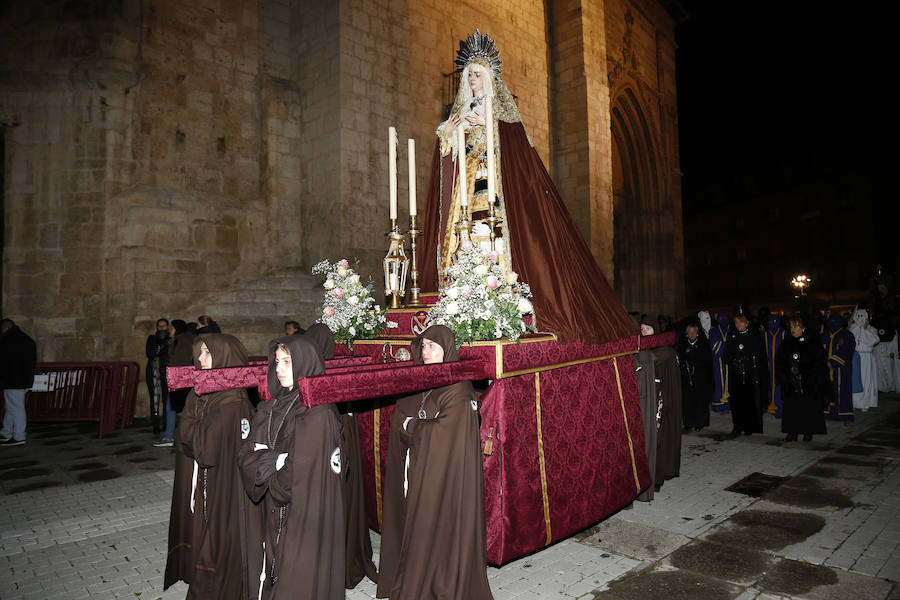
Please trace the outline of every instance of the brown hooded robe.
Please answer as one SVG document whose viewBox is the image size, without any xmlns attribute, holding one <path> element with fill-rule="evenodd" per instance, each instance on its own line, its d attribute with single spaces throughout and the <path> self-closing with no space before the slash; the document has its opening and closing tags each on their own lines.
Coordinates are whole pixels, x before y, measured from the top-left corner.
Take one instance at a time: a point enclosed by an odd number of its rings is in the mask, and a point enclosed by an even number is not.
<svg viewBox="0 0 900 600">
<path fill-rule="evenodd" d="M 297 384 L 291 390 L 281 387 L 276 375 L 275 350 L 280 343 L 290 350 L 294 382 L 300 378 L 324 373 L 324 362 L 315 346 L 304 336 L 295 335 L 271 340 L 268 353 L 268 384 L 272 400 L 260 404 L 250 437 L 241 450 L 239 458 L 244 488 L 254 504 L 245 515 L 245 553 L 251 571 L 255 571 L 253 598 L 335 600 L 344 599 L 345 558 L 345 539 L 341 426 L 336 407 L 330 403 L 309 409 L 301 401 Z M 282 468 L 276 469 L 276 456 L 288 454 Z M 262 532 L 254 530 L 260 519 L 264 520 Z"/>
<path fill-rule="evenodd" d="M 465 381 L 400 399 L 396 404 L 391 423 L 383 501 L 383 521 L 377 597 L 398 600 L 482 600 L 492 598 L 486 574 L 486 536 L 483 467 L 481 455 L 477 406 L 471 382 Z M 452 331 L 443 326 L 432 326 L 412 342 L 411 351 L 415 364 L 422 364 L 423 337 L 439 343 L 444 350 L 444 362 L 457 361 L 458 356 Z M 413 418 L 404 429 L 407 416 Z M 404 495 L 404 479 L 409 487 Z M 409 465 L 406 470 L 407 450 Z"/>
<path fill-rule="evenodd" d="M 242 440 L 249 435 L 249 428 L 254 412 L 245 389 L 216 392 L 198 396 L 191 391 L 176 434 L 176 467 L 169 532 L 169 550 L 164 583 L 166 589 L 179 578 L 190 584 L 187 598 L 244 598 L 246 589 L 242 584 L 243 573 L 240 531 L 235 525 L 239 519 L 241 503 L 247 502 L 238 481 L 237 456 Z M 203 343 L 207 344 L 215 368 L 247 365 L 247 353 L 240 341 L 230 335 L 208 334 L 197 337 L 193 345 L 193 355 L 196 364 Z M 192 480 L 196 470 L 196 488 Z"/>
<path fill-rule="evenodd" d="M 655 378 L 659 381 L 658 389 L 662 399 L 662 411 L 657 433 L 656 458 L 654 482 L 657 487 L 661 486 L 665 480 L 680 476 L 680 460 L 682 441 L 682 397 L 681 376 L 674 349 L 670 345 L 652 349 L 655 363 Z"/>
<path fill-rule="evenodd" d="M 341 420 L 343 429 L 344 449 L 345 486 L 344 491 L 346 511 L 346 562 L 345 585 L 347 589 L 355 588 L 366 575 L 372 582 L 377 582 L 377 572 L 372 558 L 373 553 L 368 525 L 366 519 L 362 467 L 362 460 L 358 425 L 355 414 L 342 410 L 346 407 L 341 406 Z M 334 359 L 335 344 L 332 331 L 323 323 L 315 323 L 304 333 L 317 348 L 324 359 Z"/>
</svg>

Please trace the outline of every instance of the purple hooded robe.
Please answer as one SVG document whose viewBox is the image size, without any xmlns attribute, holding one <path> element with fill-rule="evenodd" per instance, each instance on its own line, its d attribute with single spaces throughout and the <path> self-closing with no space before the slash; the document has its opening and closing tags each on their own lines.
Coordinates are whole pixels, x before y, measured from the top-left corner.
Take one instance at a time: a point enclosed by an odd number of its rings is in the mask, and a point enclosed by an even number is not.
<svg viewBox="0 0 900 600">
<path fill-rule="evenodd" d="M 781 327 L 780 316 L 775 314 L 769 314 L 768 319 L 767 329 L 764 335 L 764 343 L 766 350 L 770 379 L 767 392 L 768 396 L 767 412 L 776 416 L 776 418 L 781 418 L 782 408 L 781 386 L 777 382 L 774 376 L 775 370 L 775 357 L 778 349 L 785 337 L 785 330 Z"/>
<path fill-rule="evenodd" d="M 825 352 L 829 375 L 833 388 L 833 401 L 825 412 L 826 419 L 845 421 L 854 421 L 854 412 L 852 396 L 852 360 L 855 349 L 855 340 L 853 336 L 848 330 L 844 318 L 837 314 L 832 314 L 825 323 L 825 331 L 821 337 Z"/>
<path fill-rule="evenodd" d="M 726 309 L 718 312 L 715 325 L 710 329 L 709 340 L 713 356 L 714 388 L 712 403 L 712 410 L 716 412 L 723 412 L 730 409 L 728 386 L 728 367 L 724 359 L 725 341 L 731 328 L 730 321 L 730 314 Z"/>
</svg>

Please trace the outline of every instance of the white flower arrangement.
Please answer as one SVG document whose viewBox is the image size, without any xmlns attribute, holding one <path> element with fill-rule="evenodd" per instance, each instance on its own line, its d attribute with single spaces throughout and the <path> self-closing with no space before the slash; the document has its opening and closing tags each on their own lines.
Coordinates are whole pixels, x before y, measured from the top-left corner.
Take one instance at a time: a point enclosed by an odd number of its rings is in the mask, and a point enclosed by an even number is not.
<svg viewBox="0 0 900 600">
<path fill-rule="evenodd" d="M 524 322 L 523 316 L 533 313 L 530 288 L 526 283 L 518 282 L 518 277 L 513 271 L 504 276 L 497 252 L 487 252 L 467 242 L 458 254 L 455 262 L 446 270 L 450 284 L 441 291 L 440 299 L 428 313 L 427 324 L 443 324 L 454 332 L 457 345 L 467 344 L 471 346 L 473 341 L 506 338 L 517 342 L 521 335 L 534 329 Z"/>
<path fill-rule="evenodd" d="M 318 263 L 312 268 L 312 273 L 326 276 L 323 285 L 325 290 L 322 313 L 317 322 L 326 324 L 332 332 L 336 343 L 343 343 L 352 349 L 353 339 L 369 339 L 377 337 L 387 328 L 396 328 L 398 323 L 386 320 L 386 309 L 382 310 L 371 294 L 374 286 L 371 280 L 365 287 L 361 284 L 359 275 L 352 269 L 346 259 L 342 259 L 333 264 L 326 259 Z"/>
</svg>

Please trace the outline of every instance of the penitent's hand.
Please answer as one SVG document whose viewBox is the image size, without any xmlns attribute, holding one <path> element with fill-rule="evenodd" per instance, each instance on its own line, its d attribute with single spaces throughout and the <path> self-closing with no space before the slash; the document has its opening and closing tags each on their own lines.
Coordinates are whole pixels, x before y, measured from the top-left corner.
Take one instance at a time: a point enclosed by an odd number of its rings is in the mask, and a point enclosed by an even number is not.
<svg viewBox="0 0 900 600">
<path fill-rule="evenodd" d="M 476 109 L 475 114 L 467 115 L 465 120 L 472 125 L 479 125 L 484 126 L 486 122 L 484 113 L 480 110 Z"/>
<path fill-rule="evenodd" d="M 461 124 L 461 120 L 458 114 L 454 114 L 447 120 L 443 127 L 444 133 L 450 134 Z"/>
</svg>

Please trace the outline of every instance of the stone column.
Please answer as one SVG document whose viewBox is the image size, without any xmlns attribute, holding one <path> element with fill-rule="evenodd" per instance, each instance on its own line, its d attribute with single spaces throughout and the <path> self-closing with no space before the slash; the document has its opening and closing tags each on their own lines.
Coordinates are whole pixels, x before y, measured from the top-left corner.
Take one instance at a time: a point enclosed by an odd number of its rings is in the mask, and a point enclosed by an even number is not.
<svg viewBox="0 0 900 600">
<path fill-rule="evenodd" d="M 548 0 L 547 14 L 551 83 L 552 171 L 559 190 L 582 234 L 590 246 L 594 256 L 609 282 L 613 284 L 613 219 L 609 95 L 606 68 L 606 40 L 603 3 L 585 0 Z"/>
</svg>

